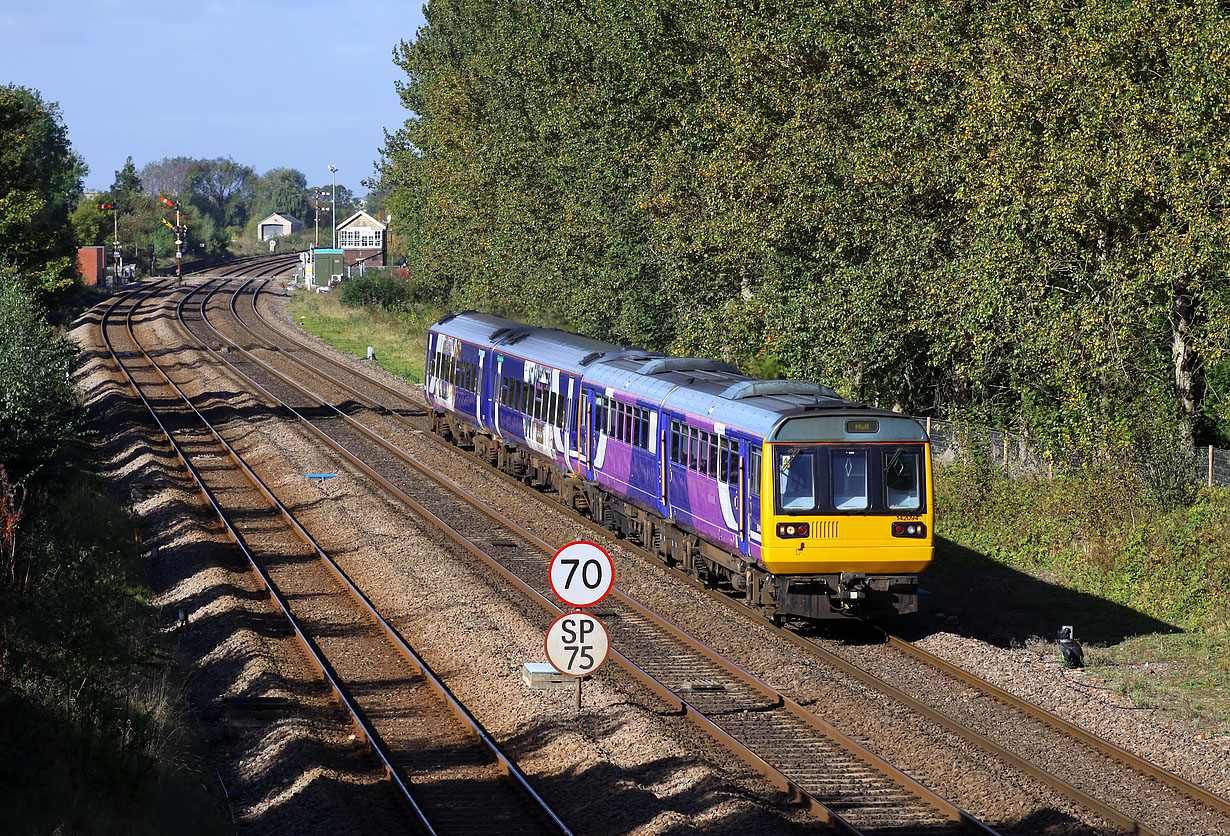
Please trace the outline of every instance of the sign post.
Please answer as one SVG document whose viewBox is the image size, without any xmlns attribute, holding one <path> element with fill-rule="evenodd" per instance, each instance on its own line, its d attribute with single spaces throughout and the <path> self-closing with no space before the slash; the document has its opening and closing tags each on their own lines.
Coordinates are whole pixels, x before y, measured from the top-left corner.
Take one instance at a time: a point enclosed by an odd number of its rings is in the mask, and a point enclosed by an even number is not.
<svg viewBox="0 0 1230 836">
<path fill-rule="evenodd" d="M 548 630 L 545 641 L 548 660 L 556 670 L 575 679 L 576 687 L 576 700 L 575 707 L 579 711 L 581 707 L 581 682 L 583 677 L 591 675 L 605 662 L 609 649 L 609 634 L 600 620 L 587 613 L 565 613 L 556 619 Z"/>
<path fill-rule="evenodd" d="M 587 613 L 576 612 L 562 614 L 552 624 L 546 634 L 545 646 L 549 662 L 559 672 L 576 680 L 575 707 L 578 712 L 581 708 L 581 683 L 583 678 L 593 674 L 606 660 L 610 645 L 609 633 L 598 618 Z M 597 604 L 607 596 L 613 587 L 613 564 L 608 554 L 600 547 L 592 543 L 580 541 L 566 545 L 556 552 L 549 567 L 549 581 L 553 592 L 562 602 L 571 607 L 581 609 Z"/>
</svg>

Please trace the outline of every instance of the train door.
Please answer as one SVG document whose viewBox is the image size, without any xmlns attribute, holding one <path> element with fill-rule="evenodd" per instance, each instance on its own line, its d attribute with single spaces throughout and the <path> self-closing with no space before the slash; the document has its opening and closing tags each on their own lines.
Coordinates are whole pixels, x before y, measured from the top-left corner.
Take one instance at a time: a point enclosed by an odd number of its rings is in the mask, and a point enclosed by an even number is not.
<svg viewBox="0 0 1230 836">
<path fill-rule="evenodd" d="M 660 501 L 659 512 L 665 517 L 671 517 L 668 486 L 669 482 L 669 420 L 664 413 L 655 413 L 656 421 L 655 431 L 657 435 L 657 457 L 659 473 L 659 497 Z"/>
<path fill-rule="evenodd" d="M 670 517 L 685 522 L 690 522 L 692 512 L 688 487 L 688 473 L 698 459 L 698 438 L 695 428 L 689 427 L 684 421 L 673 418 L 664 411 L 663 418 L 665 424 L 663 457 L 666 474 L 665 503 Z"/>
<path fill-rule="evenodd" d="M 490 387 L 487 382 L 488 374 L 488 352 L 480 347 L 477 351 L 477 359 L 475 375 L 475 384 L 476 400 L 475 409 L 477 426 L 482 430 L 486 431 L 490 423 L 491 400 Z"/>
<path fill-rule="evenodd" d="M 749 525 L 747 469 L 742 449 L 747 443 L 740 440 L 733 443 L 731 451 L 731 476 L 734 482 L 732 486 L 734 490 L 735 515 L 738 526 L 738 546 L 741 553 L 749 555 L 748 523 Z"/>
<path fill-rule="evenodd" d="M 577 401 L 577 428 L 578 467 L 581 473 L 586 479 L 593 479 L 592 469 L 591 414 L 590 393 L 582 386 Z"/>
</svg>

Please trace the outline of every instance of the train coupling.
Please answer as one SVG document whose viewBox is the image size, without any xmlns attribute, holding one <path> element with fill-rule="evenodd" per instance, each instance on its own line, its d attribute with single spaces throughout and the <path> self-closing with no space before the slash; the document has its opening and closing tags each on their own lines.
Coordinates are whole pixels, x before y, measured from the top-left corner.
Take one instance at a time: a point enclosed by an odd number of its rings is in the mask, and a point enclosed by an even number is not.
<svg viewBox="0 0 1230 836">
<path fill-rule="evenodd" d="M 868 594 L 867 582 L 865 573 L 853 572 L 844 572 L 840 574 L 837 592 L 839 599 L 853 601 L 866 599 Z"/>
</svg>

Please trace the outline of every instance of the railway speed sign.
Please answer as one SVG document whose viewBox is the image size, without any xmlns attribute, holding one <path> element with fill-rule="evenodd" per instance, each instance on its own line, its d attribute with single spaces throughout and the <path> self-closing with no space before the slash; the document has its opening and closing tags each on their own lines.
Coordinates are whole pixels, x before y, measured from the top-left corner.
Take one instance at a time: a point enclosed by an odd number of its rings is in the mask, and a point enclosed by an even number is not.
<svg viewBox="0 0 1230 836">
<path fill-rule="evenodd" d="M 549 578 L 551 587 L 556 596 L 567 605 L 578 608 L 588 607 L 601 601 L 610 591 L 613 585 L 613 565 L 610 557 L 601 547 L 589 542 L 578 541 L 562 547 L 555 555 L 550 565 Z"/>
<path fill-rule="evenodd" d="M 604 625 L 597 618 L 586 613 L 567 613 L 557 618 L 548 630 L 545 642 L 548 659 L 553 667 L 565 675 L 582 678 L 593 673 L 605 662 L 609 649 L 609 636 Z"/>
</svg>

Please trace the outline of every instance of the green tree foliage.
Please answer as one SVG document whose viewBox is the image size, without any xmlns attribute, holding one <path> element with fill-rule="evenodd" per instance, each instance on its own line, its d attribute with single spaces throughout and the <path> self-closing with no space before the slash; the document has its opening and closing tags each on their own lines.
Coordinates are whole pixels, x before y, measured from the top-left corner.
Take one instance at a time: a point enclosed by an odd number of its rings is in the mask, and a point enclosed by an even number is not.
<svg viewBox="0 0 1230 836">
<path fill-rule="evenodd" d="M 130 155 L 121 170 L 115 173 L 115 179 L 110 190 L 111 201 L 121 213 L 127 213 L 133 211 L 136 202 L 140 197 L 144 190 L 142 183 L 137 173 Z"/>
<path fill-rule="evenodd" d="M 76 270 L 74 261 L 75 247 L 68 219 L 69 212 L 81 190 L 81 181 L 86 171 L 83 161 L 71 148 L 57 105 L 45 103 L 38 92 L 8 84 L 0 88 L 0 257 L 15 267 L 30 285 L 44 291 L 60 290 L 70 285 Z"/>
<path fill-rule="evenodd" d="M 139 171 L 139 178 L 148 194 L 158 196 L 174 197 L 183 194 L 189 168 L 195 161 L 188 157 L 179 156 L 148 163 Z"/>
<path fill-rule="evenodd" d="M 1027 431 L 1061 445 L 1064 457 L 1148 457 L 1148 449 L 1193 437 L 1230 439 L 1230 294 L 1225 275 L 1230 237 L 1230 12 L 1211 0 L 1067 3 L 1050 0 L 963 5 L 931 0 L 736 2 L 557 3 L 552 0 L 432 0 L 424 29 L 394 53 L 407 78 L 398 88 L 410 117 L 386 137 L 379 179 L 416 277 L 444 298 L 653 347 L 705 354 L 833 383 L 850 396 L 923 414 L 961 414 Z"/>
<path fill-rule="evenodd" d="M 203 216 L 209 216 L 214 228 L 221 229 L 230 226 L 243 227 L 246 223 L 256 177 L 254 170 L 248 166 L 237 163 L 228 157 L 208 160 L 193 160 L 188 166 L 183 185 L 186 201 L 192 204 Z"/>
<path fill-rule="evenodd" d="M 9 270 L 0 271 L 0 459 L 13 483 L 24 483 L 41 468 L 52 467 L 61 460 L 80 427 L 76 402 L 68 375 L 76 356 L 76 346 L 50 328 L 31 290 Z"/>
<path fill-rule="evenodd" d="M 261 220 L 276 212 L 289 214 L 306 223 L 311 219 L 306 177 L 301 171 L 289 168 L 276 168 L 267 172 L 256 180 L 253 186 L 253 196 L 249 214 L 249 225 L 255 233 L 255 224 Z"/>
</svg>

